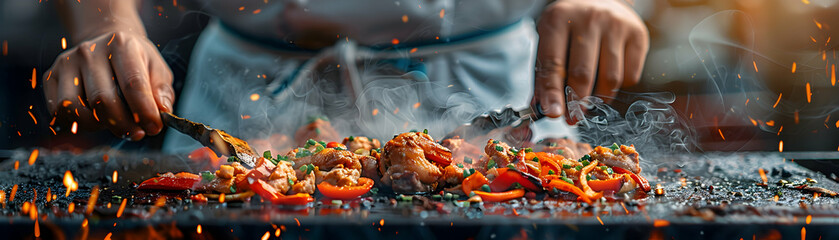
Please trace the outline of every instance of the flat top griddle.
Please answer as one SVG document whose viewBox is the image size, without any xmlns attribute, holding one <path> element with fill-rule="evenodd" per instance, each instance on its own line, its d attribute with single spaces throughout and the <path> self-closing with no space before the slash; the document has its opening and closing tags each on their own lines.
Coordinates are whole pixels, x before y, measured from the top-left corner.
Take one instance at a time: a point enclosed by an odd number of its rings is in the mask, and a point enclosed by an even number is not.
<svg viewBox="0 0 839 240">
<path fill-rule="evenodd" d="M 803 182 L 807 178 L 817 181 L 814 185 L 836 191 L 839 186 L 830 176 L 801 166 L 808 166 L 828 172 L 839 156 L 839 152 L 779 153 L 756 152 L 746 153 L 699 153 L 645 155 L 643 174 L 653 186 L 660 185 L 665 192 L 661 197 L 653 193 L 636 193 L 625 200 L 602 202 L 591 205 L 574 202 L 571 196 L 550 197 L 540 193 L 536 198 L 497 203 L 466 204 L 449 201 L 434 201 L 425 196 L 414 196 L 410 202 L 396 200 L 383 189 L 380 194 L 352 201 L 333 202 L 320 196 L 311 208 L 292 208 L 272 205 L 255 200 L 243 203 L 190 203 L 187 192 L 139 192 L 134 189 L 139 182 L 162 172 L 197 171 L 208 169 L 208 164 L 194 162 L 182 156 L 153 153 L 124 152 L 108 149 L 97 149 L 79 154 L 42 152 L 33 165 L 27 163 L 31 150 L 8 151 L 0 164 L 0 189 L 8 194 L 14 185 L 18 185 L 16 197 L 0 210 L 5 220 L 0 229 L 14 239 L 34 237 L 35 221 L 21 214 L 24 202 L 35 202 L 39 211 L 38 225 L 41 237 L 70 238 L 104 238 L 110 233 L 112 238 L 231 238 L 254 239 L 265 237 L 275 238 L 278 230 L 281 238 L 317 239 L 331 237 L 372 239 L 385 238 L 429 239 L 442 238 L 551 238 L 578 239 L 582 238 L 615 239 L 657 238 L 698 239 L 716 238 L 739 239 L 776 239 L 780 238 L 839 239 L 839 197 L 817 196 L 812 192 L 778 186 L 777 181 Z M 79 190 L 64 198 L 63 174 L 71 170 L 79 185 Z M 86 204 L 93 186 L 101 190 L 95 210 L 88 216 L 78 209 Z M 166 204 L 151 213 L 155 201 L 162 196 L 168 197 Z M 116 217 L 121 199 L 126 199 L 127 205 L 121 217 Z M 45 201 L 47 189 L 58 196 L 55 201 Z M 67 214 L 67 205 L 72 202 L 76 204 L 76 214 Z M 763 184 L 758 169 L 764 169 L 768 184 Z M 111 178 L 114 170 L 119 173 L 116 185 Z M 202 232 L 196 232 L 200 223 Z M 16 161 L 20 168 L 13 169 Z"/>
</svg>

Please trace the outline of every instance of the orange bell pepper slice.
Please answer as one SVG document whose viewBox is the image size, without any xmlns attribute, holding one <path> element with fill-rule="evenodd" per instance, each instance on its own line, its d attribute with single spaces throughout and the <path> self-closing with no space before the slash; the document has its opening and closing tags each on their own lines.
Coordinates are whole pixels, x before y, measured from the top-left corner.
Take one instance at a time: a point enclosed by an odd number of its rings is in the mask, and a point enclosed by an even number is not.
<svg viewBox="0 0 839 240">
<path fill-rule="evenodd" d="M 310 202 L 313 202 L 314 200 L 309 194 L 305 193 L 300 193 L 292 195 L 284 195 L 277 190 L 272 186 L 268 184 L 262 179 L 256 179 L 250 178 L 246 180 L 250 182 L 250 189 L 263 198 L 275 204 L 284 205 L 304 205 Z"/>
<path fill-rule="evenodd" d="M 633 179 L 636 183 L 640 185 L 644 192 L 648 192 L 652 189 L 649 183 L 646 179 L 639 175 L 625 169 L 618 167 L 612 167 L 615 173 L 624 174 L 629 174 Z"/>
<path fill-rule="evenodd" d="M 317 185 L 318 191 L 325 196 L 334 199 L 339 199 L 343 200 L 354 199 L 359 197 L 365 194 L 371 190 L 374 183 L 373 179 L 362 177 L 358 179 L 358 186 L 341 186 L 343 187 L 336 186 L 324 181 Z"/>
<path fill-rule="evenodd" d="M 535 177 L 531 175 L 516 170 L 512 170 L 508 168 L 497 168 L 497 176 L 489 185 L 492 191 L 497 192 L 505 191 L 511 187 L 514 183 L 518 183 L 527 190 L 535 192 L 541 192 L 542 190 L 541 182 Z"/>
<path fill-rule="evenodd" d="M 341 147 L 342 148 L 347 149 L 347 148 L 344 144 L 336 142 L 331 142 L 327 143 L 326 147 L 329 148 Z"/>
<path fill-rule="evenodd" d="M 475 191 L 471 191 L 473 192 L 481 197 L 483 201 L 494 202 L 501 202 L 510 200 L 523 197 L 525 193 L 525 189 L 515 189 L 510 191 L 500 192 L 493 192 Z"/>
<path fill-rule="evenodd" d="M 602 196 L 602 192 L 596 192 L 588 185 L 586 177 L 588 173 L 589 173 L 596 167 L 599 161 L 595 160 L 591 162 L 590 161 L 589 165 L 583 167 L 579 174 L 579 180 L 578 180 L 582 190 L 586 193 L 586 196 L 590 199 L 598 199 Z"/>
<path fill-rule="evenodd" d="M 464 192 L 468 195 L 474 190 L 476 189 L 480 189 L 482 185 L 489 184 L 489 180 L 481 173 L 480 172 L 476 172 L 463 180 L 462 184 L 462 188 Z"/>
<path fill-rule="evenodd" d="M 550 181 L 547 185 L 548 188 L 555 188 L 561 191 L 569 192 L 579 196 L 580 199 L 587 203 L 591 204 L 593 202 L 592 201 L 584 191 L 574 185 L 563 180 L 550 180 Z"/>
<path fill-rule="evenodd" d="M 588 186 L 594 191 L 604 191 L 619 192 L 622 187 L 624 183 L 624 175 L 620 175 L 619 177 L 603 180 L 595 180 L 587 181 Z"/>
</svg>

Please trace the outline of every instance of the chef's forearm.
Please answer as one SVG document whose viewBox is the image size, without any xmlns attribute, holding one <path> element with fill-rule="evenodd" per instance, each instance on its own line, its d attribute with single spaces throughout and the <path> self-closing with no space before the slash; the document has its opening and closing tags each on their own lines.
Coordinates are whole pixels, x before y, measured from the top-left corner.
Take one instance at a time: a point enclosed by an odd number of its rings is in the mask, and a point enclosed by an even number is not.
<svg viewBox="0 0 839 240">
<path fill-rule="evenodd" d="M 142 35 L 147 34 L 138 13 L 140 8 L 140 4 L 141 0 L 85 0 L 81 1 L 73 0 L 56 1 L 64 23 L 70 33 L 72 41 L 77 43 L 100 35 L 105 33 L 118 31 L 129 32 Z"/>
</svg>

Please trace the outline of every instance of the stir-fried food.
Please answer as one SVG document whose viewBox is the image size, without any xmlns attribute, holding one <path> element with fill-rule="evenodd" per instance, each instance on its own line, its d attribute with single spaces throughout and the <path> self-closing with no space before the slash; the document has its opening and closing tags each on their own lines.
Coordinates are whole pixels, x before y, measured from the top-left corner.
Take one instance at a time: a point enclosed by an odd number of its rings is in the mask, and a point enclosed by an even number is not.
<svg viewBox="0 0 839 240">
<path fill-rule="evenodd" d="M 425 132 L 408 132 L 397 135 L 382 147 L 377 139 L 349 136 L 341 142 L 326 142 L 309 139 L 303 145 L 284 154 L 274 156 L 270 151 L 264 152 L 253 169 L 247 169 L 232 157 L 227 158 L 229 163 L 221 166 L 214 172 L 165 174 L 145 181 L 139 185 L 138 189 L 179 190 L 191 189 L 201 193 L 191 198 L 196 201 L 229 201 L 248 200 L 254 195 L 274 204 L 295 205 L 307 204 L 315 199 L 311 196 L 319 194 L 331 199 L 353 199 L 375 193 L 374 185 L 399 194 L 437 194 L 441 191 L 470 197 L 470 201 L 505 201 L 522 197 L 528 194 L 538 194 L 591 203 L 606 196 L 615 197 L 619 194 L 635 191 L 647 192 L 651 190 L 649 183 L 641 176 L 640 157 L 634 146 L 618 145 L 592 147 L 565 139 L 551 141 L 547 144 L 529 144 L 540 151 L 527 147 L 517 148 L 499 140 L 488 139 L 482 149 L 460 138 L 452 138 L 437 142 Z"/>
</svg>

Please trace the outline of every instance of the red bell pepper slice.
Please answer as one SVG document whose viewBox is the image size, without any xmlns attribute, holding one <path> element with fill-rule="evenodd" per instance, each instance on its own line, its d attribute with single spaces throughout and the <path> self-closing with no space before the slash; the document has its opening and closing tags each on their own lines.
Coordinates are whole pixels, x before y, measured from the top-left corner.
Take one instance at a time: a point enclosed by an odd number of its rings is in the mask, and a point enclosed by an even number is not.
<svg viewBox="0 0 839 240">
<path fill-rule="evenodd" d="M 489 184 L 490 188 L 493 192 L 500 192 L 508 190 L 514 183 L 519 183 L 523 187 L 529 191 L 538 192 L 542 191 L 541 183 L 539 179 L 529 174 L 507 168 L 497 168 L 498 176 Z"/>
<path fill-rule="evenodd" d="M 136 189 L 143 190 L 151 189 L 158 190 L 183 190 L 192 189 L 201 181 L 201 177 L 197 175 L 189 173 L 181 172 L 183 173 L 173 174 L 169 173 L 143 181 Z"/>
<path fill-rule="evenodd" d="M 637 184 L 639 184 L 644 192 L 648 192 L 652 189 L 649 183 L 646 179 L 641 176 L 634 173 L 625 169 L 618 167 L 612 167 L 615 173 L 624 174 L 629 174 Z"/>
<path fill-rule="evenodd" d="M 596 192 L 588 185 L 586 176 L 596 167 L 597 167 L 598 161 L 594 160 L 588 165 L 583 167 L 581 171 L 579 171 L 578 182 L 584 192 L 589 199 L 598 199 L 602 197 L 602 192 Z"/>
<path fill-rule="evenodd" d="M 300 193 L 292 195 L 287 196 L 280 193 L 272 186 L 268 184 L 262 179 L 254 179 L 250 178 L 246 181 L 250 181 L 250 189 L 263 198 L 275 204 L 284 205 L 304 205 L 310 202 L 312 202 L 315 200 L 308 194 L 304 193 Z"/>
<path fill-rule="evenodd" d="M 481 173 L 480 172 L 476 172 L 463 180 L 462 185 L 462 189 L 468 196 L 471 191 L 472 191 L 476 189 L 480 189 L 482 185 L 489 184 L 489 180 Z"/>
<path fill-rule="evenodd" d="M 550 180 L 547 187 L 550 189 L 551 188 L 555 188 L 561 191 L 569 192 L 579 196 L 579 198 L 587 203 L 591 204 L 593 202 L 592 201 L 587 195 L 584 191 L 570 183 L 567 182 L 563 180 Z"/>
<path fill-rule="evenodd" d="M 327 149 L 328 148 L 332 148 L 339 147 L 344 149 L 348 149 L 347 148 L 344 144 L 336 142 L 330 142 L 326 144 Z"/>
<path fill-rule="evenodd" d="M 211 149 L 207 147 L 202 147 L 192 151 L 188 156 L 188 159 L 190 159 L 197 162 L 204 161 L 210 161 L 214 163 L 217 163 L 219 159 L 219 156 Z"/>
<path fill-rule="evenodd" d="M 334 199 L 339 199 L 343 200 L 354 199 L 359 197 L 365 194 L 371 190 L 374 183 L 372 179 L 362 177 L 358 179 L 358 186 L 346 186 L 340 187 L 336 186 L 324 181 L 317 185 L 319 192 L 325 196 Z"/>
<path fill-rule="evenodd" d="M 495 202 L 501 202 L 510 200 L 523 197 L 525 193 L 525 189 L 513 189 L 513 190 L 502 192 L 495 192 L 473 191 L 475 194 L 481 196 L 482 201 Z"/>
</svg>

